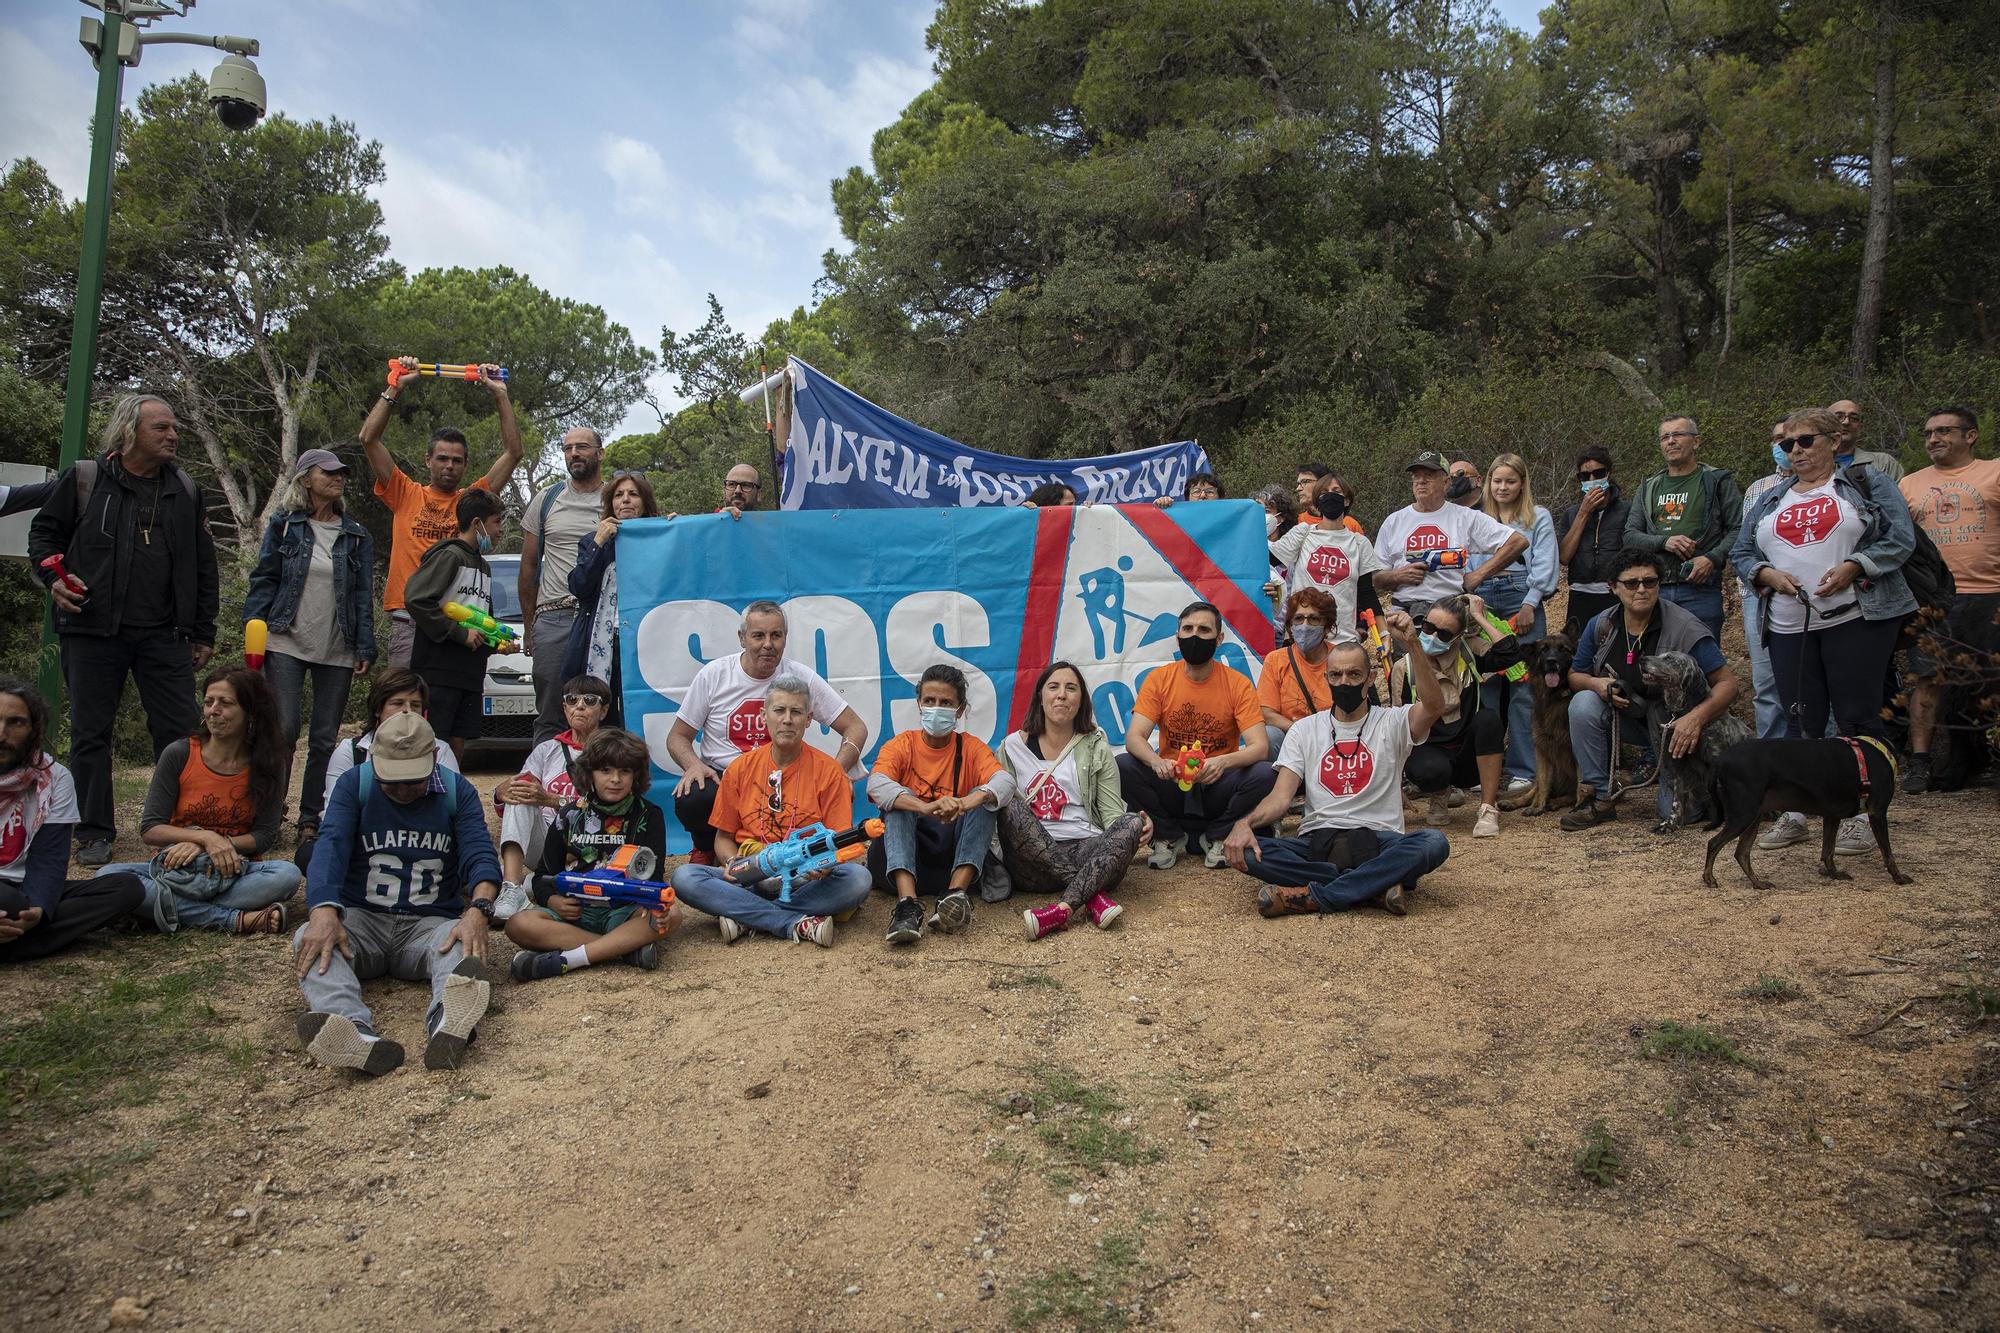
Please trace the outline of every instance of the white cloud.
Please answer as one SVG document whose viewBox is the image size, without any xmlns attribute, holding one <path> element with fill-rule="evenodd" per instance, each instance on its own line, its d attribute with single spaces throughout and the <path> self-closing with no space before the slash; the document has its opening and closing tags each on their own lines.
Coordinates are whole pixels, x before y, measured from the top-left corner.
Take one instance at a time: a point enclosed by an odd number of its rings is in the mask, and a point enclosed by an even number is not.
<svg viewBox="0 0 2000 1333">
<path fill-rule="evenodd" d="M 33 156 L 68 198 L 82 194 L 88 173 L 94 71 L 87 54 L 72 44 L 69 64 L 61 63 L 21 31 L 9 26 L 0 30 L 0 163 Z"/>
<path fill-rule="evenodd" d="M 614 208 L 621 213 L 656 213 L 671 206 L 675 190 L 671 176 L 659 151 L 649 144 L 627 136 L 606 134 L 599 142 L 597 164 L 612 181 Z"/>
</svg>

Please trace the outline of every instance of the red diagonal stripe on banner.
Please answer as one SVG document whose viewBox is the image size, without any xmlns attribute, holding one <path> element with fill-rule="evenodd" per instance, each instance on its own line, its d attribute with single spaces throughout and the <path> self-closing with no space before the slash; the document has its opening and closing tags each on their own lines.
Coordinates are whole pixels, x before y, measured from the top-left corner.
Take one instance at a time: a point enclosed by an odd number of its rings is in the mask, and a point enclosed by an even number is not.
<svg viewBox="0 0 2000 1333">
<path fill-rule="evenodd" d="M 1274 650 L 1274 630 L 1269 618 L 1166 512 L 1150 504 L 1116 505 L 1117 511 L 1131 522 L 1181 577 L 1221 611 L 1225 624 L 1260 656 Z"/>
<path fill-rule="evenodd" d="M 1037 526 L 1009 726 L 1009 731 L 1020 729 L 1032 702 L 1035 679 L 1051 659 L 1065 584 L 1068 551 L 1074 511 L 1070 506 L 1042 506 L 1037 512 Z"/>
</svg>

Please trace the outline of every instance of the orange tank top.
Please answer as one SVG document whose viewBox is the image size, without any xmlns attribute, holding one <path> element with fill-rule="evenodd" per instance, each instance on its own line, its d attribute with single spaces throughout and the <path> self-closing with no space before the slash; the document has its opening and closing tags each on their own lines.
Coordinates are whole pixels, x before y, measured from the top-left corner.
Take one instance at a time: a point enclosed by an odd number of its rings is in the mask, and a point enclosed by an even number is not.
<svg viewBox="0 0 2000 1333">
<path fill-rule="evenodd" d="M 248 767 L 233 775 L 217 774 L 202 761 L 200 740 L 190 736 L 188 756 L 181 770 L 174 822 L 182 828 L 199 827 L 230 838 L 250 834 L 255 821 L 255 804 L 251 797 Z"/>
</svg>

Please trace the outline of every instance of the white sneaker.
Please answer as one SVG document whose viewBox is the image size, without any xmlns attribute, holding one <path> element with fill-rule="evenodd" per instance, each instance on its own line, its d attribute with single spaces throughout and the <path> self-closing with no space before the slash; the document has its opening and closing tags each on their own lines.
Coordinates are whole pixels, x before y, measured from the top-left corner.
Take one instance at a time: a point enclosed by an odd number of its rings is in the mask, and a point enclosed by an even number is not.
<svg viewBox="0 0 2000 1333">
<path fill-rule="evenodd" d="M 1448 793 L 1440 791 L 1429 798 L 1426 822 L 1430 827 L 1439 828 L 1448 826 L 1450 822 L 1450 811 L 1453 804 Z"/>
<path fill-rule="evenodd" d="M 733 944 L 737 940 L 753 933 L 752 928 L 728 917 L 719 917 L 717 921 L 720 934 L 725 944 Z"/>
<path fill-rule="evenodd" d="M 830 948 L 833 942 L 834 928 L 830 916 L 816 915 L 802 918 L 796 925 L 793 932 L 794 942 L 809 942 L 823 948 Z"/>
<path fill-rule="evenodd" d="M 1224 868 L 1227 864 L 1225 848 L 1222 842 L 1209 840 L 1206 835 L 1201 835 L 1199 841 L 1204 853 L 1204 866 L 1208 869 Z"/>
<path fill-rule="evenodd" d="M 1501 786 L 1499 794 L 1504 798 L 1527 793 L 1533 789 L 1534 783 L 1532 779 L 1523 777 L 1509 777 Z"/>
<path fill-rule="evenodd" d="M 1842 821 L 1838 830 L 1835 843 L 1835 853 L 1841 855 L 1857 855 L 1873 853 L 1877 848 L 1872 829 L 1867 816 L 1854 816 Z"/>
<path fill-rule="evenodd" d="M 509 881 L 504 881 L 495 901 L 493 919 L 497 923 L 503 924 L 530 905 L 531 899 L 527 886 Z"/>
<path fill-rule="evenodd" d="M 1756 847 L 1761 850 L 1775 850 L 1805 841 L 1811 836 L 1804 815 L 1797 812 L 1785 812 L 1757 839 Z"/>
<path fill-rule="evenodd" d="M 1496 806 L 1482 803 L 1471 835 L 1476 838 L 1495 837 L 1499 835 L 1498 810 Z"/>
<path fill-rule="evenodd" d="M 1180 854 L 1186 847 L 1186 836 L 1182 835 L 1170 842 L 1153 841 L 1147 863 L 1151 868 L 1162 870 L 1174 867 Z"/>
</svg>

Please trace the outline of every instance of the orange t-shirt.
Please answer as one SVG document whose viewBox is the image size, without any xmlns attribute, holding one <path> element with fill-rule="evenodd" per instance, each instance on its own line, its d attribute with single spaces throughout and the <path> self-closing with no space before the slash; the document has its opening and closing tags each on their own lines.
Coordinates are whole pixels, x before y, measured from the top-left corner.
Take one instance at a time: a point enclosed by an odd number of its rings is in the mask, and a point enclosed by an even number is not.
<svg viewBox="0 0 2000 1333">
<path fill-rule="evenodd" d="M 1963 594 L 1982 594 L 2000 591 L 2000 460 L 1974 459 L 1963 467 L 1948 471 L 1933 465 L 1903 478 L 1899 486 L 1915 520 L 1932 539 L 1952 573 L 1958 591 Z"/>
<path fill-rule="evenodd" d="M 1199 742 L 1208 756 L 1234 753 L 1244 733 L 1263 725 L 1255 688 L 1246 676 L 1220 663 L 1214 664 L 1207 678 L 1197 683 L 1188 676 L 1185 662 L 1173 661 L 1152 669 L 1142 681 L 1134 710 L 1158 724 L 1157 751 L 1170 760 L 1182 747 Z"/>
<path fill-rule="evenodd" d="M 248 767 L 233 775 L 217 774 L 202 761 L 200 740 L 191 736 L 188 741 L 188 756 L 179 775 L 179 789 L 174 814 L 174 825 L 184 828 L 198 827 L 231 838 L 252 834 L 257 808 L 251 796 Z"/>
<path fill-rule="evenodd" d="M 732 761 L 721 778 L 710 821 L 711 826 L 741 842 L 751 838 L 765 845 L 781 841 L 797 829 L 818 823 L 840 832 L 852 825 L 852 785 L 834 760 L 808 744 L 790 765 L 778 771 L 771 746 L 767 742 Z M 780 809 L 772 811 L 770 774 L 777 772 Z"/>
<path fill-rule="evenodd" d="M 940 747 L 929 746 L 920 730 L 913 729 L 895 736 L 881 747 L 873 769 L 904 787 L 921 800 L 934 801 L 948 795 L 961 797 L 987 782 L 1001 769 L 997 758 L 984 742 L 961 732 L 953 734 L 952 742 Z M 959 770 L 957 788 L 952 790 L 952 772 L 956 753 Z"/>
<path fill-rule="evenodd" d="M 1302 653 L 1292 653 L 1282 647 L 1268 654 L 1264 661 L 1257 688 L 1258 702 L 1294 722 L 1330 706 L 1330 692 L 1325 680 L 1326 657 L 1316 666 Z M 1302 692 L 1291 663 L 1294 656 L 1307 685 L 1307 691 Z"/>
<path fill-rule="evenodd" d="M 459 491 L 446 493 L 418 483 L 398 468 L 388 478 L 375 480 L 374 492 L 391 511 L 391 548 L 383 599 L 384 610 L 399 610 L 405 607 L 404 589 L 408 577 L 416 570 L 424 554 L 439 541 L 457 534 L 458 528 L 455 510 L 459 496 L 467 489 L 492 489 L 484 476 Z"/>
</svg>

